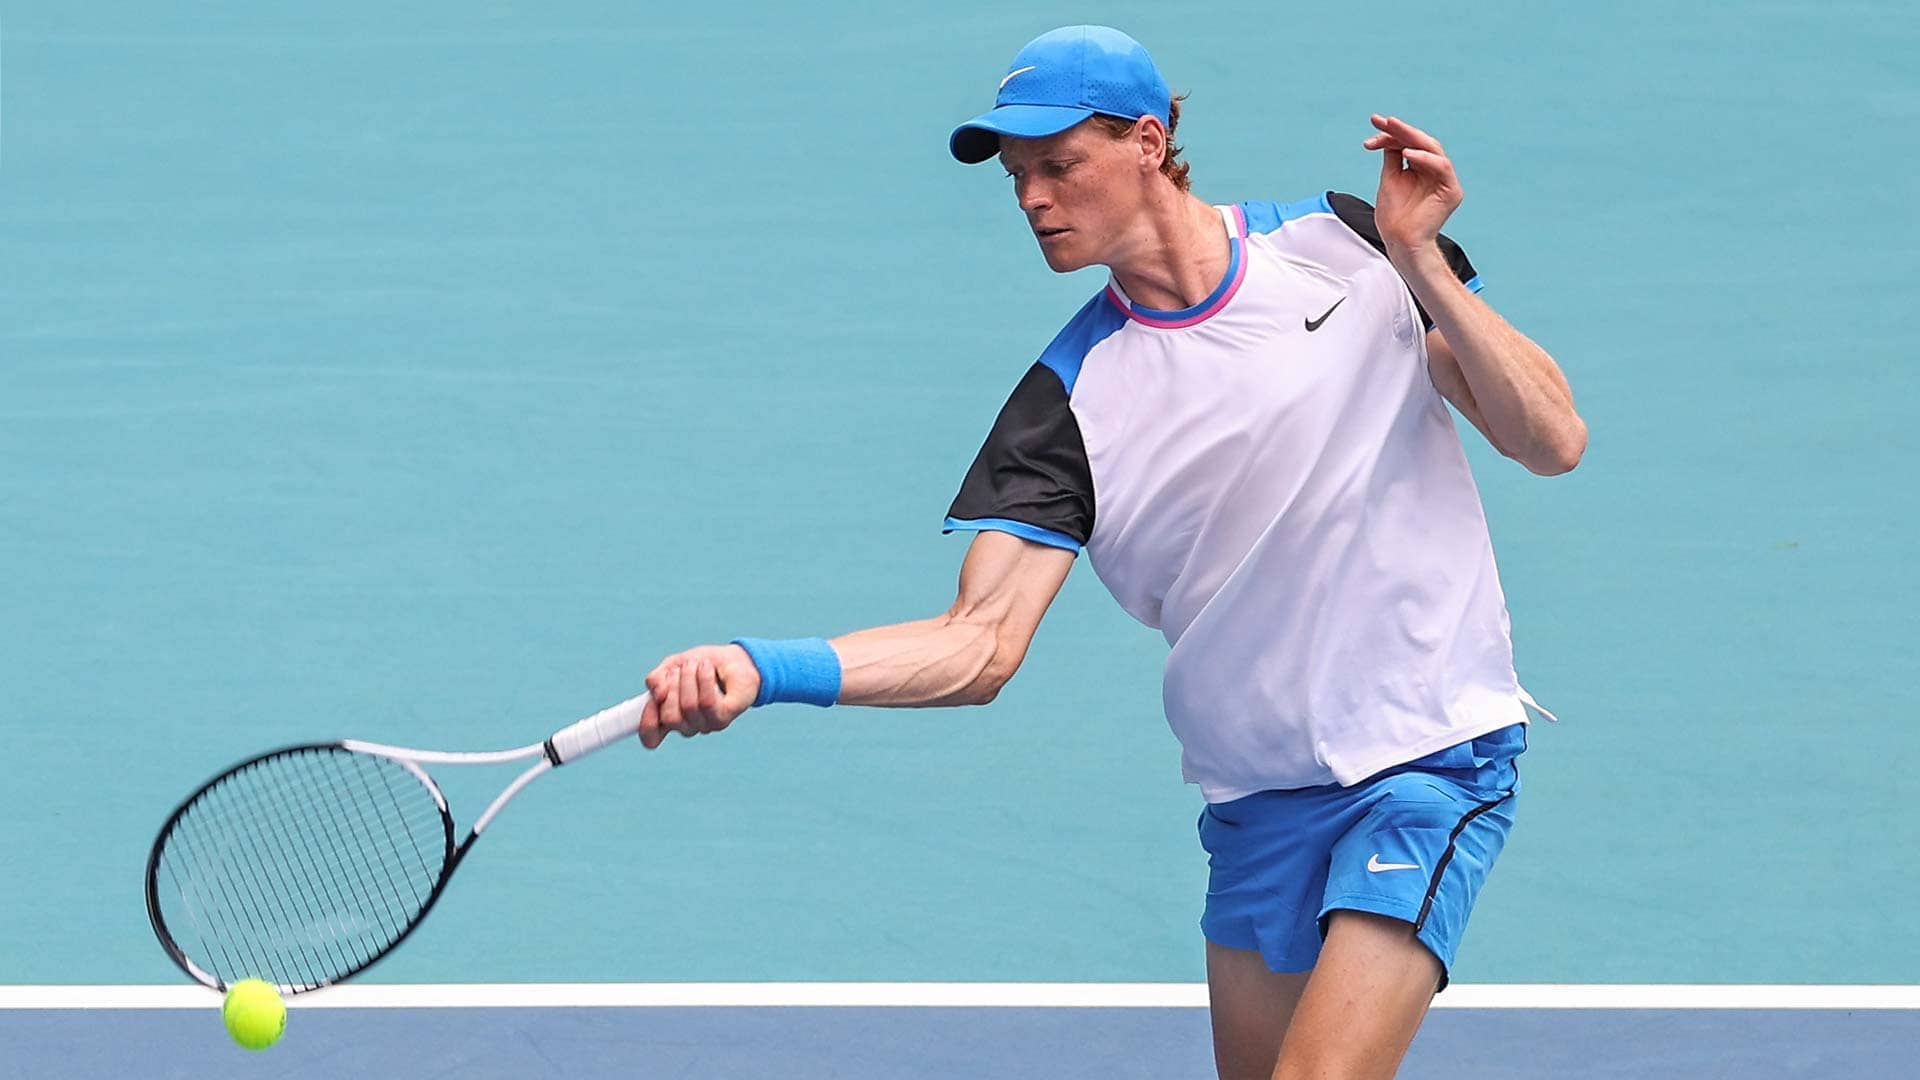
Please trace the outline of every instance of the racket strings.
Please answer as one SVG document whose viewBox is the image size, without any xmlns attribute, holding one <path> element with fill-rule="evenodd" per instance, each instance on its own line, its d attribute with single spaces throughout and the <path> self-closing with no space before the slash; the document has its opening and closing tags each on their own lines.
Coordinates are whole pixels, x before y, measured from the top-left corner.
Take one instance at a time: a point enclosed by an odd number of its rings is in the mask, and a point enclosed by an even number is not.
<svg viewBox="0 0 1920 1080">
<path fill-rule="evenodd" d="M 247 944 L 285 943 L 288 936 L 275 930 L 290 924 L 286 907 L 289 896 L 303 896 L 316 890 L 328 897 L 332 907 L 318 919 L 309 916 L 305 926 L 325 931 L 312 952 L 299 957 L 299 962 L 312 963 L 319 953 L 331 952 L 335 961 L 356 966 L 367 958 L 353 949 L 352 921 L 343 917 L 359 899 L 378 899 L 381 903 L 381 930 L 386 931 L 395 922 L 390 901 L 368 877 L 364 867 L 353 861 L 313 860 L 310 847 L 295 848 L 293 856 L 305 865 L 306 875 L 287 892 L 268 892 L 261 895 L 280 906 L 279 919 L 267 922 L 272 931 L 259 925 L 252 906 L 240 909 L 248 917 L 254 931 L 267 940 Z M 338 795 L 311 783 L 311 773 L 288 775 L 297 784 L 289 791 L 325 812 L 323 819 L 316 816 L 316 825 L 333 830 L 347 844 L 365 845 L 365 838 L 355 834 L 353 818 L 340 815 Z M 264 859 L 252 864 L 254 870 L 276 870 L 287 864 Z M 283 839 L 283 830 L 274 829 L 261 831 Z M 372 855 L 374 848 L 361 846 L 360 855 Z M 241 834 L 249 841 L 255 838 L 252 832 Z M 223 796 L 232 794 L 231 790 L 216 789 Z M 341 871 L 352 872 L 351 881 Z"/>
<path fill-rule="evenodd" d="M 340 753 L 338 759 L 354 767 L 337 773 L 303 773 L 301 789 L 313 805 L 325 809 L 322 825 L 337 842 L 327 848 L 315 871 L 322 886 L 341 904 L 328 928 L 334 941 L 349 948 L 350 963 L 359 967 L 398 936 L 418 913 L 438 876 L 439 866 L 427 867 L 416 850 L 412 859 L 384 841 L 385 829 L 376 830 L 373 825 L 393 815 L 378 812 L 383 805 L 405 810 L 406 806 L 391 796 L 375 797 L 367 781 L 373 771 L 400 773 L 407 784 L 400 789 L 414 796 L 414 809 L 439 819 L 440 809 L 427 790 L 391 760 L 364 755 Z"/>
<path fill-rule="evenodd" d="M 436 793 L 408 768 L 388 758 L 331 747 L 311 747 L 270 756 L 221 778 L 182 810 L 161 845 L 158 868 L 160 913 L 171 938 L 193 964 L 227 984 L 251 976 L 300 990 L 324 985 L 362 967 L 399 939 L 431 898 L 450 854 L 450 822 Z"/>
<path fill-rule="evenodd" d="M 243 969 L 257 976 L 273 978 L 323 958 L 336 965 L 343 959 L 332 911 L 341 906 L 340 897 L 317 872 L 305 846 L 288 850 L 286 831 L 273 820 L 263 821 L 249 798 L 234 798 L 259 778 L 247 775 L 217 784 L 196 801 L 169 836 L 166 866 L 172 879 L 183 882 L 182 894 L 204 955 L 199 964 L 221 975 Z M 322 902 L 328 914 L 317 918 L 310 903 L 299 919 L 292 918 L 288 901 L 317 889 L 327 890 Z M 328 934 L 314 950 L 302 950 L 297 936 L 278 931 L 289 926 L 308 927 L 320 925 Z M 293 780 L 298 775 L 282 767 L 282 779 Z M 263 838 L 273 855 L 262 855 Z"/>
<path fill-rule="evenodd" d="M 370 774 L 404 772 L 388 759 L 339 753 L 334 758 L 353 767 L 336 773 L 304 772 L 299 778 L 309 806 L 321 807 L 325 815 L 316 823 L 338 842 L 319 850 L 324 857 L 315 861 L 309 885 L 314 877 L 324 893 L 333 897 L 338 908 L 324 924 L 326 935 L 322 940 L 345 949 L 345 963 L 359 967 L 403 932 L 430 893 L 439 868 L 426 866 L 416 848 L 409 854 L 386 842 L 391 830 L 374 826 L 396 815 L 406 820 L 421 813 L 439 817 L 438 803 L 409 773 L 401 790 L 413 796 L 412 815 L 395 796 L 392 784 L 384 784 L 386 795 L 377 797 L 369 783 Z M 386 806 L 404 811 L 397 815 L 379 812 Z"/>
</svg>

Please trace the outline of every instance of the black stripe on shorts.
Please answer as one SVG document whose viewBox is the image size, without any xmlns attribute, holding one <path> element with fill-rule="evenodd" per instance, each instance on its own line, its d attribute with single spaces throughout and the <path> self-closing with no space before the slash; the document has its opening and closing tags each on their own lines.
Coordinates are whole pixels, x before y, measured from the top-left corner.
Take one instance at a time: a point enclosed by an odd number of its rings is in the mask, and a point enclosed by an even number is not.
<svg viewBox="0 0 1920 1080">
<path fill-rule="evenodd" d="M 1497 799 L 1480 804 L 1463 816 L 1450 833 L 1447 847 L 1434 870 L 1420 910 L 1414 922 L 1415 931 L 1422 929 L 1429 914 L 1443 875 L 1455 853 L 1457 838 L 1474 819 L 1512 797 L 1512 791 Z"/>
</svg>

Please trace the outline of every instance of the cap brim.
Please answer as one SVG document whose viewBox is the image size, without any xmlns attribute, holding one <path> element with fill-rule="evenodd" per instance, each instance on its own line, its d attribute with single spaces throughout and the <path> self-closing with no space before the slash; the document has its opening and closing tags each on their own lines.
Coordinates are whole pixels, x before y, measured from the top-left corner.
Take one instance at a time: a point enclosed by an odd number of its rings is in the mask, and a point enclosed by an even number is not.
<svg viewBox="0 0 1920 1080">
<path fill-rule="evenodd" d="M 991 159 L 999 152 L 999 141 L 1002 136 L 1021 138 L 1044 138 L 1066 130 L 1094 115 L 1091 109 L 1045 105 L 1027 105 L 1012 104 L 1000 106 L 958 127 L 950 136 L 950 149 L 954 157 L 962 163 L 975 164 Z"/>
</svg>

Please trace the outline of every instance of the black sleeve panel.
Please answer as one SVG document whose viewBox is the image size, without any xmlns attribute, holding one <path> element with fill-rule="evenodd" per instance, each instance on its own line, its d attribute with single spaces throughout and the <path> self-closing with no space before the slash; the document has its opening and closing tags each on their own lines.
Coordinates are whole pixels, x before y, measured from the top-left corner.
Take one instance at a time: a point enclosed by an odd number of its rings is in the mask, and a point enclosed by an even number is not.
<svg viewBox="0 0 1920 1080">
<path fill-rule="evenodd" d="M 1041 363 L 1033 364 L 1006 402 L 952 504 L 948 517 L 961 521 L 998 520 L 1011 521 L 1069 538 L 1083 546 L 1091 535 L 1094 517 L 1093 485 L 1084 443 L 1061 377 Z"/>
</svg>

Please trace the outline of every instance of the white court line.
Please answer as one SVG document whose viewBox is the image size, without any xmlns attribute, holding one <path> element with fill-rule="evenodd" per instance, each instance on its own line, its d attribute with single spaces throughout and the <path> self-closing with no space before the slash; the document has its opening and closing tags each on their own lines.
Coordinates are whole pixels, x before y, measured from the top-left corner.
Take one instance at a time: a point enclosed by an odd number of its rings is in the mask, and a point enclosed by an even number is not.
<svg viewBox="0 0 1920 1080">
<path fill-rule="evenodd" d="M 820 983 L 351 984 L 289 999 L 295 1008 L 692 1007 L 850 1007 L 1205 1008 L 1204 983 Z M 1461 984 L 1450 988 L 1436 999 L 1436 1008 L 1589 1009 L 1765 1009 L 1920 1010 L 1920 985 Z M 198 985 L 0 985 L 0 1010 L 57 1009 L 195 1009 L 216 1007 L 220 995 Z"/>
</svg>

